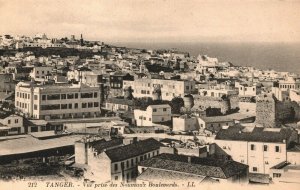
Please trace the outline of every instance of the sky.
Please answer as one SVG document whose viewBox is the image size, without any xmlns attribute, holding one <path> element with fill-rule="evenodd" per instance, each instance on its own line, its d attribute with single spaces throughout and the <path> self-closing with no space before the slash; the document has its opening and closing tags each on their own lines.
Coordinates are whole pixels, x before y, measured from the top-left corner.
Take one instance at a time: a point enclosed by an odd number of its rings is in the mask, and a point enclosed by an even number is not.
<svg viewBox="0 0 300 190">
<path fill-rule="evenodd" d="M 33 36 L 38 33 L 46 33 L 48 37 L 69 37 L 73 34 L 78 38 L 82 32 L 85 39 L 92 40 L 98 40 L 108 42 L 300 42 L 300 0 L 204 0 L 87 0 L 0 0 L 0 34 L 27 35 Z"/>
</svg>

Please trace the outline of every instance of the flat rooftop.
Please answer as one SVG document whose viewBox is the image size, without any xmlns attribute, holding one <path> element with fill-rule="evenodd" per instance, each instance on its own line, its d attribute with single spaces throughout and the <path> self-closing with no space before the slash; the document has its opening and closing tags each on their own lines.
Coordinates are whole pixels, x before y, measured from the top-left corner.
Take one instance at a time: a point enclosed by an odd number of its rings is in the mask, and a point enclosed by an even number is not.
<svg viewBox="0 0 300 190">
<path fill-rule="evenodd" d="M 3 141 L 0 142 L 0 156 L 9 155 L 28 153 L 33 152 L 50 149 L 63 147 L 67 146 L 71 146 L 75 144 L 75 141 L 77 141 L 83 138 L 85 136 L 81 135 L 71 135 L 54 138 L 50 139 L 40 140 L 34 137 L 28 135 L 22 138 L 16 139 L 11 139 Z"/>
</svg>

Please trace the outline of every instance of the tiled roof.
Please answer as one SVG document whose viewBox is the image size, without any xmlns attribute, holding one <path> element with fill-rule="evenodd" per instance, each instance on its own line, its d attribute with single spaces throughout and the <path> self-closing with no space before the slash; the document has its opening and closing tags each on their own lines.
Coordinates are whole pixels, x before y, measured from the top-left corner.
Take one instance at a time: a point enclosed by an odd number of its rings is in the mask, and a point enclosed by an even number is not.
<svg viewBox="0 0 300 190">
<path fill-rule="evenodd" d="M 185 173 L 205 176 L 225 179 L 239 173 L 243 170 L 248 168 L 248 166 L 234 161 L 229 160 L 227 161 L 214 159 L 212 158 L 208 158 L 190 157 L 190 162 L 188 161 L 189 157 L 184 155 L 166 154 L 162 154 L 144 161 L 139 164 L 142 166 L 153 168 L 158 168 L 166 170 L 181 172 Z"/>
<path fill-rule="evenodd" d="M 102 140 L 94 142 L 91 142 L 90 144 L 94 149 L 96 151 L 99 153 L 103 152 L 106 149 L 112 148 L 118 146 L 123 145 L 123 140 L 121 139 L 114 139 L 109 141 L 105 141 L 103 138 Z"/>
<path fill-rule="evenodd" d="M 208 123 L 221 122 L 229 122 L 233 121 L 233 119 L 227 116 L 219 116 L 207 117 L 203 116 L 203 118 L 201 115 L 200 120 L 201 118 L 204 122 Z"/>
<path fill-rule="evenodd" d="M 147 168 L 142 174 L 137 177 L 137 180 L 150 181 L 170 181 L 174 182 L 174 180 L 181 180 L 179 181 L 186 180 L 191 180 L 200 182 L 203 181 L 206 177 L 206 176 L 190 174 L 175 172 L 177 171 L 169 171 L 151 168 Z"/>
<path fill-rule="evenodd" d="M 289 149 L 288 148 L 288 152 L 300 152 L 300 144 L 295 144 L 297 145 L 293 145 L 295 146 Z"/>
<path fill-rule="evenodd" d="M 290 138 L 293 132 L 293 130 L 288 128 L 281 128 L 276 131 L 276 130 L 272 131 L 262 127 L 255 127 L 252 131 L 248 132 L 244 131 L 245 127 L 241 126 L 231 126 L 226 129 L 222 129 L 217 133 L 216 138 L 218 140 L 233 140 L 242 141 L 263 142 L 280 142 L 282 143 Z"/>
<path fill-rule="evenodd" d="M 105 152 L 111 160 L 113 162 L 114 162 L 125 160 L 134 157 L 139 156 L 145 153 L 159 149 L 159 147 L 164 146 L 164 145 L 152 138 L 150 138 L 148 139 L 139 141 L 135 143 L 123 146 L 108 150 Z"/>
</svg>

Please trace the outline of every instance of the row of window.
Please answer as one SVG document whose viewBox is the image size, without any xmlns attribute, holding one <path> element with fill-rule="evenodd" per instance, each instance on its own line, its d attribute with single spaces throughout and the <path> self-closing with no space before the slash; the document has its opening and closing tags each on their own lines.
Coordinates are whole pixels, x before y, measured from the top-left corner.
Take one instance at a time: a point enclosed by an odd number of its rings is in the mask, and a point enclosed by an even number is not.
<svg viewBox="0 0 300 190">
<path fill-rule="evenodd" d="M 16 106 L 18 107 L 27 109 L 27 103 L 23 103 L 18 101 L 16 101 Z M 29 108 L 29 103 L 28 106 Z"/>
<path fill-rule="evenodd" d="M 67 94 L 56 94 L 42 95 L 42 100 L 55 100 L 72 99 L 78 99 L 79 95 L 78 93 L 69 93 Z M 80 93 L 80 98 L 96 98 L 98 97 L 98 93 L 96 92 L 91 92 L 89 93 Z M 36 95 L 34 95 L 34 100 L 37 100 L 38 98 L 38 96 Z"/>
<path fill-rule="evenodd" d="M 256 145 L 252 144 L 249 146 L 252 148 L 249 148 L 253 151 L 256 150 Z M 269 149 L 268 145 L 264 145 L 263 148 L 263 150 L 266 151 L 264 152 L 269 151 Z M 275 146 L 275 152 L 280 152 L 280 146 Z"/>
<path fill-rule="evenodd" d="M 155 152 L 152 152 L 152 155 L 151 153 L 147 153 L 138 157 L 134 158 L 133 158 L 129 160 L 124 161 L 119 164 L 120 163 L 115 163 L 114 166 L 114 171 L 120 170 L 119 169 L 120 166 L 121 168 L 121 170 L 127 169 L 131 167 L 134 167 L 137 163 L 147 159 L 151 157 L 155 156 Z M 159 152 L 157 149 L 156 155 L 160 154 L 159 153 Z"/>
<path fill-rule="evenodd" d="M 67 109 L 76 109 L 80 108 L 77 106 L 80 104 L 76 103 L 73 104 L 71 103 L 67 104 L 57 104 L 45 105 L 41 105 L 41 110 L 50 110 Z M 90 102 L 86 103 L 81 103 L 81 108 L 95 108 L 99 107 L 99 102 Z M 37 110 L 38 109 L 38 105 L 34 104 L 34 110 Z"/>
<path fill-rule="evenodd" d="M 139 115 L 139 119 L 142 120 L 146 120 L 148 119 L 146 117 L 140 116 Z M 166 120 L 165 119 L 164 117 L 161 117 L 161 120 L 162 122 Z M 147 120 L 151 121 L 153 120 L 150 118 Z"/>
<path fill-rule="evenodd" d="M 20 121 L 17 119 L 15 119 L 15 123 L 18 123 Z M 9 118 L 8 123 L 9 124 L 11 124 L 11 120 Z"/>
<path fill-rule="evenodd" d="M 245 91 L 247 91 L 247 89 L 251 89 L 248 87 L 249 88 L 245 87 L 244 90 Z M 240 87 L 240 90 L 243 90 L 243 87 Z M 253 91 L 255 91 L 255 88 L 253 88 L 252 87 Z"/>
<path fill-rule="evenodd" d="M 280 85 L 280 88 L 286 88 L 295 89 L 296 87 L 296 85 Z M 298 88 L 300 88 L 300 85 L 298 85 Z"/>
<path fill-rule="evenodd" d="M 25 99 L 30 99 L 30 94 L 27 93 L 17 92 L 16 96 L 17 94 L 17 98 L 18 97 Z"/>
<path fill-rule="evenodd" d="M 167 108 L 163 108 L 163 112 L 166 112 L 167 110 Z M 153 112 L 157 112 L 157 109 L 155 108 L 154 107 Z"/>
<path fill-rule="evenodd" d="M 42 74 L 45 74 L 45 71 L 41 71 Z M 36 74 L 39 74 L 39 71 L 36 71 Z M 51 73 L 49 72 L 51 71 L 47 71 L 47 74 Z"/>
</svg>

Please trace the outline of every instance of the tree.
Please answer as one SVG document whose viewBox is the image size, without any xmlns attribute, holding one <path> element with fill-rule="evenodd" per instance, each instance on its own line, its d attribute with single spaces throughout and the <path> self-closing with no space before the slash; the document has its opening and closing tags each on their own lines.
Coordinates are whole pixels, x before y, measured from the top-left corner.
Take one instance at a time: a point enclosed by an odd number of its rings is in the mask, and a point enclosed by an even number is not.
<svg viewBox="0 0 300 190">
<path fill-rule="evenodd" d="M 179 97 L 176 97 L 172 99 L 170 103 L 172 113 L 175 114 L 179 114 L 182 107 L 184 107 L 184 103 L 183 99 Z"/>
</svg>

